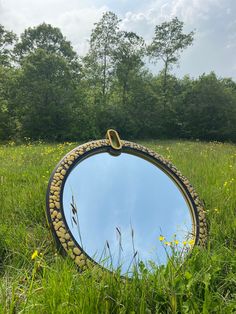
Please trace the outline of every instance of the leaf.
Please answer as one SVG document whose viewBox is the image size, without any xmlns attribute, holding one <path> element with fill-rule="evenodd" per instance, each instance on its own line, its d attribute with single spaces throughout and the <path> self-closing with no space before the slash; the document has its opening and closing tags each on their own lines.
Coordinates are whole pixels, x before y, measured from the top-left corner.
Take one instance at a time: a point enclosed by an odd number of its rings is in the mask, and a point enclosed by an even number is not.
<svg viewBox="0 0 236 314">
<path fill-rule="evenodd" d="M 185 277 L 188 281 L 189 280 L 192 278 L 192 274 L 190 272 L 186 271 L 185 273 Z"/>
</svg>

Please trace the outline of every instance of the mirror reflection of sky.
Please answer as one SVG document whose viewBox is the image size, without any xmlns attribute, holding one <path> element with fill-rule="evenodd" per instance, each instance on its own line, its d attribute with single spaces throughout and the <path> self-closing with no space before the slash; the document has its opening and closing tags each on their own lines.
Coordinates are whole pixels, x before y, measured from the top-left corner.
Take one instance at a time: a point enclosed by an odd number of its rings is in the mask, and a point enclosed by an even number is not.
<svg viewBox="0 0 236 314">
<path fill-rule="evenodd" d="M 185 199 L 176 185 L 165 173 L 152 163 L 134 155 L 123 153 L 116 157 L 106 153 L 99 153 L 84 160 L 72 170 L 65 183 L 63 194 L 63 205 L 66 221 L 75 239 L 85 252 L 97 262 L 108 268 L 116 269 L 120 265 L 122 274 L 130 271 L 137 260 L 141 260 L 146 264 L 150 260 L 159 265 L 167 263 L 167 255 L 159 236 L 163 235 L 167 241 L 174 240 L 174 234 L 180 243 L 188 238 L 192 230 L 192 222 L 190 212 Z M 179 250 L 184 249 L 179 244 Z"/>
</svg>

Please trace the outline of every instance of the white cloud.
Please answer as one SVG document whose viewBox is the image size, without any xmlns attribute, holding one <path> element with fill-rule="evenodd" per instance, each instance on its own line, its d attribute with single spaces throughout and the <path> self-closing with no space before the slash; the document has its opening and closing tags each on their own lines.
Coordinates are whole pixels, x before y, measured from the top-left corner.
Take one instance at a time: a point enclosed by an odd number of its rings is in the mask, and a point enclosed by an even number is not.
<svg viewBox="0 0 236 314">
<path fill-rule="evenodd" d="M 236 17 L 234 21 L 233 19 L 233 21 L 228 23 L 226 27 L 227 33 L 227 42 L 226 47 L 227 49 L 236 48 L 236 31 L 235 33 L 236 27 Z"/>
<path fill-rule="evenodd" d="M 185 32 L 196 30 L 193 46 L 188 48 L 182 55 L 179 69 L 175 68 L 175 72 L 182 76 L 186 73 L 197 76 L 204 72 L 215 70 L 217 74 L 236 77 L 236 70 L 231 68 L 235 61 L 236 63 L 234 50 L 236 46 L 235 27 L 236 19 L 236 2 L 233 0 L 173 0 L 169 1 L 165 0 L 157 0 L 147 3 L 145 10 L 126 13 L 122 24 L 122 28 L 132 29 L 145 38 L 149 42 L 153 36 L 155 25 L 162 23 L 164 21 L 168 21 L 176 16 L 185 23 L 184 28 Z M 161 68 L 161 65 L 156 65 L 158 70 Z"/>
<path fill-rule="evenodd" d="M 39 1 L 23 0 L 19 1 L 11 0 L 5 0 L 0 3 L 0 23 L 4 25 L 7 29 L 12 30 L 18 34 L 22 33 L 26 28 L 38 25 L 43 22 L 49 23 L 56 27 L 60 28 L 65 36 L 70 40 L 75 48 L 80 54 L 84 54 L 88 48 L 87 40 L 89 36 L 94 23 L 98 21 L 101 17 L 103 12 L 108 10 L 107 6 L 95 7 L 93 4 L 89 5 L 88 1 L 77 1 L 73 0 L 69 1 L 61 0 L 43 0 Z"/>
<path fill-rule="evenodd" d="M 194 26 L 196 23 L 200 23 L 206 21 L 215 17 L 217 17 L 213 15 L 217 12 L 219 15 L 224 16 L 224 13 L 229 15 L 232 10 L 230 7 L 231 0 L 172 0 L 168 1 L 160 0 L 156 0 L 148 3 L 145 10 L 141 12 L 127 12 L 122 23 L 126 26 L 130 26 L 133 24 L 141 23 L 149 25 L 155 25 L 171 19 L 177 16 L 182 21 L 190 26 Z"/>
<path fill-rule="evenodd" d="M 88 41 L 90 34 L 95 22 L 97 22 L 101 17 L 103 12 L 107 11 L 107 7 L 102 7 L 98 9 L 94 7 L 89 7 L 91 8 L 86 8 L 75 10 L 68 11 L 61 15 L 56 19 L 54 24 L 62 29 L 64 34 L 71 40 L 76 50 L 81 54 L 85 54 L 88 49 Z"/>
</svg>

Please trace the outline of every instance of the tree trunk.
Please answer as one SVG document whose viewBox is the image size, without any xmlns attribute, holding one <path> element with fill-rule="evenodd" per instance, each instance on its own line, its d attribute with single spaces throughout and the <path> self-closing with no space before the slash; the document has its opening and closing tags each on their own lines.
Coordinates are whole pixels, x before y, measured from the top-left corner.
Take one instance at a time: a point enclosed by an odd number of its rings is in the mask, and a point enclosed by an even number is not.
<svg viewBox="0 0 236 314">
<path fill-rule="evenodd" d="M 165 112 L 167 101 L 167 81 L 168 65 L 168 60 L 169 59 L 165 60 L 164 72 L 163 85 L 163 91 L 164 101 L 163 108 L 164 106 L 164 110 Z"/>
<path fill-rule="evenodd" d="M 127 84 L 128 78 L 128 74 L 126 73 L 123 83 L 123 89 L 122 98 L 122 102 L 123 106 L 124 106 L 126 102 L 126 98 L 128 83 Z"/>
<path fill-rule="evenodd" d="M 102 89 L 102 93 L 104 104 L 105 106 L 106 102 L 106 73 L 107 63 L 106 48 L 104 52 L 103 65 L 103 80 Z"/>
<path fill-rule="evenodd" d="M 163 91 L 165 96 L 166 96 L 167 88 L 167 79 L 168 65 L 168 60 L 166 60 L 165 63 L 164 72 L 163 87 Z"/>
</svg>

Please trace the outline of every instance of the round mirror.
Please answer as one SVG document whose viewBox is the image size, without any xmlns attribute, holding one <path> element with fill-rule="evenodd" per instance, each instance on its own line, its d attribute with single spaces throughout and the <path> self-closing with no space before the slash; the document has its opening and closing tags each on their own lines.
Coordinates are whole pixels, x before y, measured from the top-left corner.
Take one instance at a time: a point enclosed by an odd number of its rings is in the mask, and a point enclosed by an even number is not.
<svg viewBox="0 0 236 314">
<path fill-rule="evenodd" d="M 182 259 L 191 248 L 197 244 L 204 245 L 206 238 L 206 222 L 203 209 L 197 195 L 187 179 L 183 177 L 175 167 L 158 155 L 144 147 L 134 143 L 122 141 L 117 150 L 109 139 L 87 143 L 78 147 L 63 158 L 51 176 L 47 196 L 48 217 L 58 244 L 72 257 L 81 268 L 87 267 L 89 265 L 98 264 L 111 271 L 118 269 L 122 275 L 129 275 L 142 264 L 149 268 L 155 265 L 165 265 L 172 256 Z"/>
</svg>

